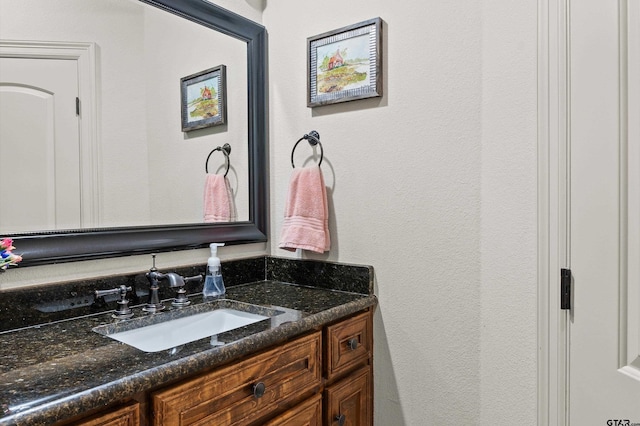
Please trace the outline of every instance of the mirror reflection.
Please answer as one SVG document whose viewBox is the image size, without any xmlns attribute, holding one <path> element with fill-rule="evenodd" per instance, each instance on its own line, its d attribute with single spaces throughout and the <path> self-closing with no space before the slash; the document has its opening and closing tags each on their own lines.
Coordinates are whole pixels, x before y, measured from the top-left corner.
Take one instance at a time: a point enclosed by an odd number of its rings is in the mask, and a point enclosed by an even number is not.
<svg viewBox="0 0 640 426">
<path fill-rule="evenodd" d="M 204 223 L 205 165 L 211 173 L 224 174 L 228 167 L 221 150 L 214 152 L 206 163 L 207 157 L 217 146 L 231 145 L 227 177 L 238 221 L 249 219 L 249 166 L 247 88 L 247 43 L 134 0 L 0 0 L 0 155 L 3 175 L 20 184 L 19 188 L 0 186 L 0 233 L 5 234 L 63 229 L 143 226 Z M 224 125 L 185 132 L 181 131 L 180 78 L 225 64 L 227 120 Z M 78 112 L 74 94 L 64 102 L 47 98 L 47 93 L 34 93 L 38 74 L 50 77 L 64 76 L 62 85 L 80 98 Z M 10 86 L 5 80 L 14 74 L 21 78 L 36 78 L 35 82 L 26 81 Z M 28 95 L 41 100 L 18 107 Z"/>
</svg>

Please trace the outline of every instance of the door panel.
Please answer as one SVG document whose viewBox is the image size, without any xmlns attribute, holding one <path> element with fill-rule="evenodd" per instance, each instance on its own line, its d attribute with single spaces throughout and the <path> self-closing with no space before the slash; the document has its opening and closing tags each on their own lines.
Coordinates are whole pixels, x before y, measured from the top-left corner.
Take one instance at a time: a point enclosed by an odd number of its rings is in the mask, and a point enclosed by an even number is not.
<svg viewBox="0 0 640 426">
<path fill-rule="evenodd" d="M 54 102 L 51 93 L 37 89 L 12 85 L 0 85 L 0 158 L 2 162 L 2 173 L 5 180 L 19 182 L 19 186 L 6 185 L 0 186 L 0 231 L 9 233 L 27 230 L 36 223 L 44 229 L 55 229 L 55 171 L 53 167 L 54 161 Z M 37 125 L 31 126 L 21 126 L 21 122 L 26 115 L 38 116 Z M 16 158 L 30 158 L 30 164 L 12 161 Z M 35 168 L 35 173 L 23 173 L 27 166 Z"/>
<path fill-rule="evenodd" d="M 606 425 L 608 421 L 618 419 L 640 422 L 640 376 L 637 363 L 639 351 L 638 341 L 640 298 L 638 291 L 640 254 L 640 141 L 628 130 L 640 121 L 640 115 L 631 116 L 628 101 L 634 96 L 630 91 L 640 75 L 628 73 L 629 46 L 637 45 L 638 41 L 629 39 L 625 24 L 630 18 L 636 27 L 640 22 L 629 13 L 636 13 L 638 0 L 607 2 L 596 0 L 584 0 L 570 3 L 570 223 L 570 264 L 574 278 L 573 306 L 569 323 L 569 420 L 572 425 Z"/>
<path fill-rule="evenodd" d="M 78 93 L 78 70 L 76 60 L 16 58 L 2 57 L 0 61 L 0 156 L 2 163 L 3 185 L 0 185 L 0 233 L 14 233 L 45 229 L 67 229 L 80 227 L 81 219 L 79 124 L 75 104 Z M 30 158 L 30 165 L 11 160 L 16 158 Z"/>
<path fill-rule="evenodd" d="M 622 178 L 623 214 L 623 249 L 626 245 L 622 264 L 623 278 L 620 296 L 621 319 L 620 366 L 623 372 L 640 380 L 640 0 L 624 1 L 620 20 L 623 25 L 622 50 L 623 70 L 622 74 L 621 95 L 622 143 L 627 147 L 627 174 Z"/>
</svg>

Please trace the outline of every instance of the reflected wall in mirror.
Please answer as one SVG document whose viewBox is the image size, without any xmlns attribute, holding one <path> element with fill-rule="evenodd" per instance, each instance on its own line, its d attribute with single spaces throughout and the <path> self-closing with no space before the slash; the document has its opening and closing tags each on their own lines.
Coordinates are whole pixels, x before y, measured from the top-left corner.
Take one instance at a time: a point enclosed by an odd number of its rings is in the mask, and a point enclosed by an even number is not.
<svg viewBox="0 0 640 426">
<path fill-rule="evenodd" d="M 79 132 L 83 139 L 78 150 L 79 164 L 76 171 L 64 160 L 61 167 L 57 160 L 53 169 L 73 169 L 82 195 L 80 224 L 83 229 L 46 225 L 28 232 L 12 231 L 7 235 L 0 224 L 0 233 L 13 238 L 24 258 L 22 266 L 201 247 L 214 240 L 231 244 L 266 241 L 267 213 L 266 130 L 266 31 L 261 25 L 203 0 L 0 0 L 0 39 L 10 48 L 8 40 L 66 43 L 74 48 L 88 46 L 90 61 L 95 66 L 89 78 L 81 77 L 78 84 L 81 96 L 93 84 L 86 106 L 81 102 Z M 181 131 L 180 108 L 180 78 L 222 63 L 227 67 L 227 124 L 185 133 Z M 238 222 L 203 224 L 203 190 L 205 179 L 205 160 L 212 149 L 227 143 L 231 145 L 229 176 L 238 212 Z M 208 164 L 209 172 L 224 173 L 226 168 L 224 155 L 213 155 Z M 29 159 L 20 159 L 21 173 L 29 173 Z M 82 123 L 93 121 L 89 131 Z M 10 14 L 23 13 L 20 19 Z"/>
<path fill-rule="evenodd" d="M 203 197 L 205 178 L 205 159 L 211 150 L 228 142 L 232 148 L 228 177 L 238 220 L 248 221 L 247 43 L 135 0 L 0 0 L 2 12 L 0 19 L 0 114 L 0 155 L 4 160 L 3 172 L 21 183 L 22 190 L 5 187 L 1 189 L 0 234 L 68 229 L 203 223 Z M 219 128 L 185 133 L 181 131 L 180 100 L 180 78 L 224 63 L 227 71 L 227 124 Z M 80 115 L 52 111 L 33 114 L 39 103 L 49 101 L 38 88 L 38 72 L 53 80 L 57 92 L 59 79 L 69 79 L 67 67 L 78 82 L 70 91 L 51 94 L 51 103 L 63 106 L 62 95 L 71 111 L 76 95 L 80 100 Z M 224 155 L 211 157 L 209 171 L 219 173 L 226 169 Z M 76 61 L 69 57 L 68 50 L 85 48 L 86 60 Z M 59 62 L 67 66 L 59 72 L 51 65 Z M 23 99 L 35 98 L 35 107 Z M 24 87 L 32 88 L 30 97 Z"/>
</svg>

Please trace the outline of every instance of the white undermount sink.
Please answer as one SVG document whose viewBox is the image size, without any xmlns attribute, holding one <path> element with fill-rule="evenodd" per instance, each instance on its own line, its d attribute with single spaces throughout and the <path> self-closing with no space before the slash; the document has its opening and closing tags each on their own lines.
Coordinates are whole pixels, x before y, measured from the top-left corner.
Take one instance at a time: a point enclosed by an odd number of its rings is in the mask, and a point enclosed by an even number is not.
<svg viewBox="0 0 640 426">
<path fill-rule="evenodd" d="M 262 315 L 230 308 L 219 308 L 213 310 L 173 319 L 166 321 L 118 332 L 108 332 L 100 327 L 96 327 L 94 331 L 129 345 L 146 352 L 156 352 L 170 349 L 204 338 L 222 333 L 264 320 L 269 319 L 269 316 Z"/>
</svg>

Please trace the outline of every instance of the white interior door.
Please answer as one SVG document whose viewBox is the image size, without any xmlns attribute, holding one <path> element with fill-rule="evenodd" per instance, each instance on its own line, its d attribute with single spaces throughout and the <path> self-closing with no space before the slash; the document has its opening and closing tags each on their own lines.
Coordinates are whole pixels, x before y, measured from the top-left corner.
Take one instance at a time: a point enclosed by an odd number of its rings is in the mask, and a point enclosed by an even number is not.
<svg viewBox="0 0 640 426">
<path fill-rule="evenodd" d="M 0 233 L 17 233 L 37 230 L 78 228 L 81 224 L 80 135 L 78 118 L 76 112 L 76 98 L 78 94 L 78 66 L 76 60 L 17 58 L 0 58 L 0 156 L 3 183 L 0 187 Z"/>
<path fill-rule="evenodd" d="M 640 0 L 603 1 L 599 0 L 581 0 L 569 2 L 569 147 L 569 207 L 569 256 L 573 279 L 573 305 L 569 319 L 568 399 L 569 425 L 619 425 L 640 424 L 640 65 Z"/>
</svg>

